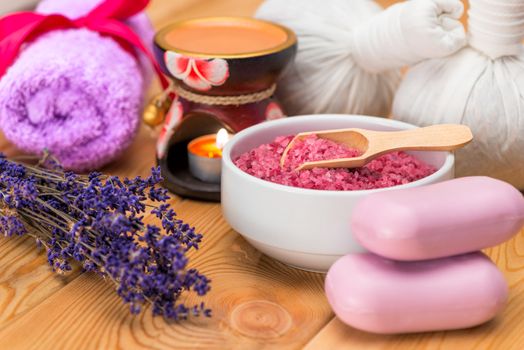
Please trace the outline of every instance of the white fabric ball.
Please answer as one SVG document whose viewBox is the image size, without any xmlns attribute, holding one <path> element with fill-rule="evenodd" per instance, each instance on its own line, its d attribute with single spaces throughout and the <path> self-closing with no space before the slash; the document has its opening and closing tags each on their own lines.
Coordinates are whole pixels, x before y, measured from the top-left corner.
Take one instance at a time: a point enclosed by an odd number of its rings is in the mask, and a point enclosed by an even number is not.
<svg viewBox="0 0 524 350">
<path fill-rule="evenodd" d="M 361 114 L 388 116 L 394 93 L 400 81 L 399 68 L 429 58 L 446 56 L 460 49 L 465 43 L 465 33 L 459 19 L 463 11 L 463 6 L 460 0 L 415 0 L 396 4 L 383 11 L 374 1 L 366 0 L 267 0 L 257 12 L 257 17 L 281 23 L 294 30 L 298 37 L 298 53 L 295 63 L 285 72 L 277 93 L 287 111 L 291 114 L 336 113 Z"/>
<path fill-rule="evenodd" d="M 426 61 L 416 66 L 409 71 L 396 95 L 393 110 L 393 118 L 423 126 L 441 123 L 459 123 L 468 125 L 472 130 L 475 142 L 456 152 L 457 160 L 456 176 L 484 175 L 494 177 L 511 183 L 520 189 L 524 188 L 524 56 L 509 56 L 494 60 L 479 52 L 470 48 L 466 48 L 449 58 Z"/>
<path fill-rule="evenodd" d="M 352 56 L 352 48 L 350 44 L 350 33 L 354 27 L 365 22 L 382 11 L 381 7 L 371 0 L 267 0 L 257 11 L 256 17 L 277 22 L 289 27 L 296 32 L 299 40 L 297 56 L 295 62 L 284 74 L 278 86 L 277 95 L 289 115 L 324 113 L 348 113 L 386 116 L 390 109 L 394 94 L 400 80 L 400 72 L 395 70 L 379 74 L 366 71 L 357 65 Z"/>
<path fill-rule="evenodd" d="M 500 7 L 490 7 L 490 11 L 482 11 L 483 1 L 471 0 L 470 18 L 480 19 L 480 14 L 488 19 L 482 22 L 490 27 L 480 25 L 471 29 L 470 37 L 475 38 L 470 47 L 465 48 L 450 57 L 425 61 L 410 69 L 403 81 L 396 95 L 393 107 L 393 118 L 423 126 L 441 123 L 460 123 L 468 125 L 473 131 L 474 141 L 464 149 L 457 151 L 457 176 L 483 175 L 497 178 L 508 182 L 520 189 L 524 188 L 524 56 L 521 43 L 522 27 L 518 28 L 524 20 L 524 8 L 520 11 L 515 11 L 511 4 L 502 0 L 494 0 L 491 5 L 501 3 Z M 504 25 L 496 26 L 497 19 L 501 19 Z M 506 39 L 506 43 L 495 39 L 499 37 Z M 516 27 L 507 25 L 514 22 Z"/>
</svg>

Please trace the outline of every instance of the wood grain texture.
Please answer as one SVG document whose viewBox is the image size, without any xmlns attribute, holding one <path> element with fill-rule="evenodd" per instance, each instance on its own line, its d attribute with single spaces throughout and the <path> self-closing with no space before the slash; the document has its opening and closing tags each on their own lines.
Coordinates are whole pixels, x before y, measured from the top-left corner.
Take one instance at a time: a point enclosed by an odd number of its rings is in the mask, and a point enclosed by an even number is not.
<svg viewBox="0 0 524 350">
<path fill-rule="evenodd" d="M 167 323 L 162 318 L 153 318 L 148 310 L 136 317 L 131 316 L 114 291 L 111 284 L 92 274 L 81 274 L 77 271 L 66 277 L 55 275 L 47 265 L 45 256 L 28 238 L 0 239 L 0 349 L 180 349 L 193 348 L 218 349 L 297 349 L 307 345 L 308 349 L 368 348 L 373 349 L 524 349 L 524 333 L 520 329 L 523 323 L 524 299 L 524 232 L 506 244 L 488 251 L 508 278 L 511 287 L 510 302 L 504 313 L 496 321 L 471 330 L 385 337 L 367 334 L 350 329 L 334 318 L 323 293 L 323 276 L 289 268 L 259 253 L 228 226 L 223 220 L 219 205 L 172 198 L 172 203 L 180 217 L 196 226 L 205 236 L 201 251 L 192 256 L 192 263 L 213 279 L 212 290 L 204 299 L 215 312 L 212 319 L 194 319 L 179 324 Z M 263 0 L 153 0 L 148 11 L 157 29 L 174 20 L 209 15 L 250 15 Z M 103 170 L 107 173 L 130 176 L 145 175 L 154 164 L 154 134 L 144 127 L 131 148 L 114 164 Z M 0 135 L 0 151 L 13 156 L 17 151 Z M 386 6 L 396 1 L 380 0 L 381 4 Z M 159 88 L 154 85 L 151 94 Z"/>
<path fill-rule="evenodd" d="M 0 292 L 0 328 L 4 325 L 33 308 L 49 296 L 60 289 L 73 279 L 79 275 L 78 271 L 74 271 L 66 276 L 59 276 L 51 271 L 47 263 L 45 253 L 36 247 L 33 239 L 19 237 L 8 240 L 4 239 L 0 240 Z"/>
<path fill-rule="evenodd" d="M 160 318 L 152 318 L 149 309 L 136 318 L 130 315 L 126 306 L 122 304 L 110 285 L 94 275 L 85 274 L 74 280 L 27 313 L 11 322 L 0 330 L 1 343 L 8 349 L 57 348 L 123 348 L 128 349 L 144 347 L 153 348 L 223 348 L 254 349 L 271 346 L 294 349 L 303 345 L 326 324 L 332 315 L 323 295 L 323 276 L 287 267 L 262 255 L 230 229 L 223 220 L 219 205 L 180 201 L 173 204 L 181 217 L 196 225 L 199 231 L 207 233 L 202 249 L 192 257 L 192 263 L 213 280 L 213 289 L 204 299 L 214 311 L 212 319 L 196 319 L 178 324 L 168 324 Z M 32 336 L 24 336 L 30 327 Z"/>
<path fill-rule="evenodd" d="M 316 131 L 300 133 L 292 140 L 285 149 L 280 160 L 282 167 L 287 155 L 296 140 L 312 135 L 335 142 L 360 151 L 361 156 L 355 157 L 305 162 L 295 169 L 299 170 L 309 170 L 317 167 L 324 168 L 356 168 L 361 167 L 380 156 L 395 151 L 455 151 L 473 140 L 473 136 L 468 126 L 455 124 L 439 124 L 415 129 L 392 132 L 375 131 L 355 128 L 342 129 L 327 131 Z"/>
</svg>

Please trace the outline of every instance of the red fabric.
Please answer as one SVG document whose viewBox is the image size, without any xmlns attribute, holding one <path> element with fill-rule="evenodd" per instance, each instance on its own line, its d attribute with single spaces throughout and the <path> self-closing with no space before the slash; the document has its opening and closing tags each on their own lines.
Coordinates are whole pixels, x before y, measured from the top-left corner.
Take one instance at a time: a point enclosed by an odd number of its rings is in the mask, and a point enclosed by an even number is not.
<svg viewBox="0 0 524 350">
<path fill-rule="evenodd" d="M 164 88 L 166 88 L 169 84 L 150 50 L 144 45 L 139 36 L 132 31 L 123 21 L 128 18 L 142 11 L 148 5 L 150 0 L 106 0 L 84 17 L 73 20 L 61 15 L 44 15 L 32 12 L 23 12 L 11 14 L 0 19 L 0 77 L 3 76 L 16 59 L 23 44 L 32 40 L 45 33 L 55 30 L 77 28 L 86 28 L 112 38 L 116 41 L 125 49 L 134 53 L 133 47 L 144 53 L 150 60 Z"/>
</svg>

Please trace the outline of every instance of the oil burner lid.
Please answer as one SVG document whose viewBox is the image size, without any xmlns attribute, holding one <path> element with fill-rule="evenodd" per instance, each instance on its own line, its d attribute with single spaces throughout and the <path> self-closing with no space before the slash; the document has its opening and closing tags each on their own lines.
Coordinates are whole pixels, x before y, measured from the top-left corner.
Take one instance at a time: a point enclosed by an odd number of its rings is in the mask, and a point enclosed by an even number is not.
<svg viewBox="0 0 524 350">
<path fill-rule="evenodd" d="M 209 57 L 230 59 L 256 57 L 270 54 L 284 50 L 296 44 L 297 40 L 293 31 L 286 27 L 267 21 L 246 17 L 207 17 L 176 22 L 160 30 L 155 37 L 156 44 L 165 51 L 172 51 L 190 57 Z"/>
</svg>

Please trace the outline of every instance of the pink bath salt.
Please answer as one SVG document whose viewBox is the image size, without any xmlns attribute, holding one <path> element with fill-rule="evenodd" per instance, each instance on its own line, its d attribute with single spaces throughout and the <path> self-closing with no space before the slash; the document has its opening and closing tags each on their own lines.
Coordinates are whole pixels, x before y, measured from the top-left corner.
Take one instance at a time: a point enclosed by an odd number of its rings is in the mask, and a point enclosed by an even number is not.
<svg viewBox="0 0 524 350">
<path fill-rule="evenodd" d="M 359 151 L 326 139 L 320 138 L 316 135 L 310 135 L 304 139 L 295 141 L 286 158 L 284 167 L 280 168 L 280 160 L 283 152 L 294 136 L 284 136 L 278 137 L 271 143 L 262 145 L 237 157 L 233 162 L 243 171 L 251 175 L 264 180 L 284 185 L 309 189 L 326 190 L 363 190 L 389 187 L 409 183 L 423 178 L 435 172 L 435 168 L 404 152 L 393 152 L 380 157 L 372 161 L 362 168 L 352 169 L 340 168 L 336 169 L 316 168 L 309 170 L 295 171 L 297 167 L 305 162 L 323 160 L 355 157 L 360 155 Z"/>
</svg>

